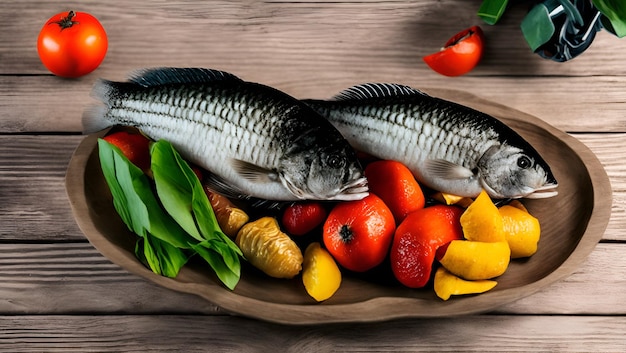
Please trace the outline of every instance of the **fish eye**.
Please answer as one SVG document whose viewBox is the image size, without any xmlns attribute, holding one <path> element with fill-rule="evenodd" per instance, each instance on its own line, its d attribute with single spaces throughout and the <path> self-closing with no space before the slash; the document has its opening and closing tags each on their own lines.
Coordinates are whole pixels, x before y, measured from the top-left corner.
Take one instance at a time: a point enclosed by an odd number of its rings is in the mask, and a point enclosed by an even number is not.
<svg viewBox="0 0 626 353">
<path fill-rule="evenodd" d="M 523 169 L 526 169 L 531 167 L 532 166 L 532 162 L 529 157 L 526 156 L 522 156 L 518 158 L 517 162 L 517 166 Z"/>
<path fill-rule="evenodd" d="M 337 155 L 331 155 L 330 157 L 329 155 L 327 162 L 330 167 L 334 168 L 338 168 L 342 166 L 342 159 Z"/>
</svg>

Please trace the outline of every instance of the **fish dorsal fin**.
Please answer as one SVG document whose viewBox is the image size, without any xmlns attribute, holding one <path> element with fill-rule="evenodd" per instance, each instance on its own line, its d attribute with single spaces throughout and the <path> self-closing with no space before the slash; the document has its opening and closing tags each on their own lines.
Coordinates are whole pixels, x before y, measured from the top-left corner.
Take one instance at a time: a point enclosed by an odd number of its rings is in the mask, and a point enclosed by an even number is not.
<svg viewBox="0 0 626 353">
<path fill-rule="evenodd" d="M 138 71 L 131 76 L 130 81 L 145 87 L 157 86 L 167 84 L 202 83 L 217 81 L 221 81 L 234 80 L 241 81 L 241 79 L 234 75 L 227 72 L 217 70 L 202 68 L 152 68 Z"/>
<path fill-rule="evenodd" d="M 466 179 L 474 176 L 474 173 L 470 169 L 443 159 L 438 159 L 434 160 L 427 160 L 425 163 L 425 169 L 429 175 L 437 178 L 448 179 Z"/>
<path fill-rule="evenodd" d="M 426 95 L 424 92 L 405 85 L 389 83 L 368 83 L 351 87 L 341 92 L 331 99 L 338 101 L 347 100 L 361 100 L 373 98 L 406 96 L 421 95 Z"/>
</svg>

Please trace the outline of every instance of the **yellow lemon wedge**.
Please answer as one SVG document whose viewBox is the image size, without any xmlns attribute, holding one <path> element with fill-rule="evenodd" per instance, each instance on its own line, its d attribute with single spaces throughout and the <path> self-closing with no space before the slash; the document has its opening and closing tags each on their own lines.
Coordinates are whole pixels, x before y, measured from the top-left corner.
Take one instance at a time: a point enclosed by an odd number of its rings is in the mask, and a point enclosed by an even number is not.
<svg viewBox="0 0 626 353">
<path fill-rule="evenodd" d="M 531 215 L 525 210 L 514 206 L 504 205 L 499 210 L 503 220 L 503 227 L 505 236 L 510 248 L 512 258 L 520 258 L 532 256 L 537 251 L 537 247 L 540 237 L 540 225 L 538 219 Z"/>
<path fill-rule="evenodd" d="M 341 273 L 335 261 L 328 251 L 322 248 L 318 242 L 313 242 L 305 249 L 302 277 L 303 283 L 308 294 L 318 302 L 323 301 L 331 297 L 339 288 L 342 280 Z"/>
<path fill-rule="evenodd" d="M 507 241 L 495 242 L 483 242 L 463 240 L 453 240 L 448 246 L 443 255 L 439 261 L 448 271 L 466 280 L 479 280 L 490 279 L 502 275 L 506 270 L 510 262 L 510 250 Z"/>
<path fill-rule="evenodd" d="M 442 192 L 437 192 L 432 195 L 433 199 L 447 205 L 456 205 L 465 208 L 469 206 L 473 201 L 471 198 Z"/>
<path fill-rule="evenodd" d="M 460 220 L 464 235 L 467 240 L 486 242 L 500 242 L 505 240 L 502 217 L 498 209 L 492 201 L 488 194 L 483 190 L 471 205 L 470 204 L 461 216 Z"/>
<path fill-rule="evenodd" d="M 491 280 L 480 280 L 468 281 L 458 277 L 448 271 L 445 268 L 441 267 L 436 270 L 434 281 L 434 288 L 436 295 L 444 301 L 449 299 L 453 295 L 462 295 L 483 293 L 490 290 L 496 286 L 498 282 Z"/>
</svg>

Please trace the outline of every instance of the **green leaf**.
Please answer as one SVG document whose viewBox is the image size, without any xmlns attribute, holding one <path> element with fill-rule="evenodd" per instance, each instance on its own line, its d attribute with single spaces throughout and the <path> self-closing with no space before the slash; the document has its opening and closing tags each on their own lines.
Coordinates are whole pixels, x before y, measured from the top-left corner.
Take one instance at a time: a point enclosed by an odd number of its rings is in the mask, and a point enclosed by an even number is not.
<svg viewBox="0 0 626 353">
<path fill-rule="evenodd" d="M 113 197 L 114 207 L 126 225 L 136 234 L 145 238 L 148 232 L 155 237 L 178 248 L 189 248 L 190 237 L 161 207 L 152 190 L 151 182 L 143 172 L 126 158 L 118 148 L 104 140 L 100 139 L 98 143 L 99 153 L 102 170 Z"/>
<path fill-rule="evenodd" d="M 172 278 L 176 277 L 181 269 L 187 262 L 188 258 L 184 251 L 174 246 L 155 237 L 148 235 L 147 237 L 138 239 L 135 249 L 135 253 L 139 260 L 157 274 Z"/>
<path fill-rule="evenodd" d="M 192 186 L 184 172 L 184 167 L 181 167 L 175 156 L 176 152 L 171 144 L 163 140 L 153 143 L 151 150 L 151 166 L 158 195 L 165 209 L 176 221 L 182 228 L 199 242 L 203 240 L 197 225 L 192 211 L 193 191 Z"/>
<path fill-rule="evenodd" d="M 620 38 L 626 36 L 626 3 L 622 0 L 592 0 L 594 5 L 609 21 L 611 26 L 610 31 Z"/>
<path fill-rule="evenodd" d="M 216 274 L 226 287 L 232 290 L 235 288 L 240 278 L 240 263 L 237 257 L 233 258 L 230 256 L 223 256 L 219 251 L 223 250 L 223 244 L 217 245 L 215 244 L 217 243 L 205 242 L 194 246 L 193 245 L 194 250 L 213 268 Z M 230 249 L 225 252 L 230 254 Z"/>
<path fill-rule="evenodd" d="M 202 185 L 193 170 L 168 141 L 158 140 L 151 148 L 152 167 L 157 193 L 160 199 L 168 213 L 186 230 L 198 241 L 190 243 L 194 250 L 205 259 L 228 288 L 234 288 L 240 277 L 240 264 L 238 255 L 243 256 L 240 250 L 233 241 L 224 234 L 220 228 L 210 203 Z"/>
<path fill-rule="evenodd" d="M 508 0 L 483 0 L 477 14 L 482 20 L 488 24 L 493 25 L 497 23 L 503 14 L 508 4 Z"/>
<path fill-rule="evenodd" d="M 543 4 L 538 4 L 532 8 L 524 18 L 521 24 L 521 30 L 529 46 L 531 47 L 532 51 L 536 51 L 539 47 L 548 41 L 552 36 L 555 30 L 554 24 L 552 22 L 549 15 L 548 10 Z"/>
</svg>

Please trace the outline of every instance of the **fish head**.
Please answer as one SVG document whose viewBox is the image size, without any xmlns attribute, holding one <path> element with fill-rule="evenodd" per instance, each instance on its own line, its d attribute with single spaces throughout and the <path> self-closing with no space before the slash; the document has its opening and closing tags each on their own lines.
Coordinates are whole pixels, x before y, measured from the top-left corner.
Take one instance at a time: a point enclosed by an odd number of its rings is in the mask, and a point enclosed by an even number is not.
<svg viewBox="0 0 626 353">
<path fill-rule="evenodd" d="M 321 148 L 296 149 L 282 158 L 280 177 L 282 182 L 293 194 L 302 199 L 329 200 L 341 200 L 348 201 L 362 199 L 368 195 L 367 180 L 364 175 L 362 167 L 357 159 L 355 151 L 346 143 L 329 144 Z"/>
<path fill-rule="evenodd" d="M 483 188 L 494 198 L 546 198 L 555 196 L 559 193 L 555 190 L 558 184 L 548 165 L 533 148 L 521 148 L 504 143 L 490 147 L 483 155 L 478 162 L 478 173 Z"/>
</svg>

